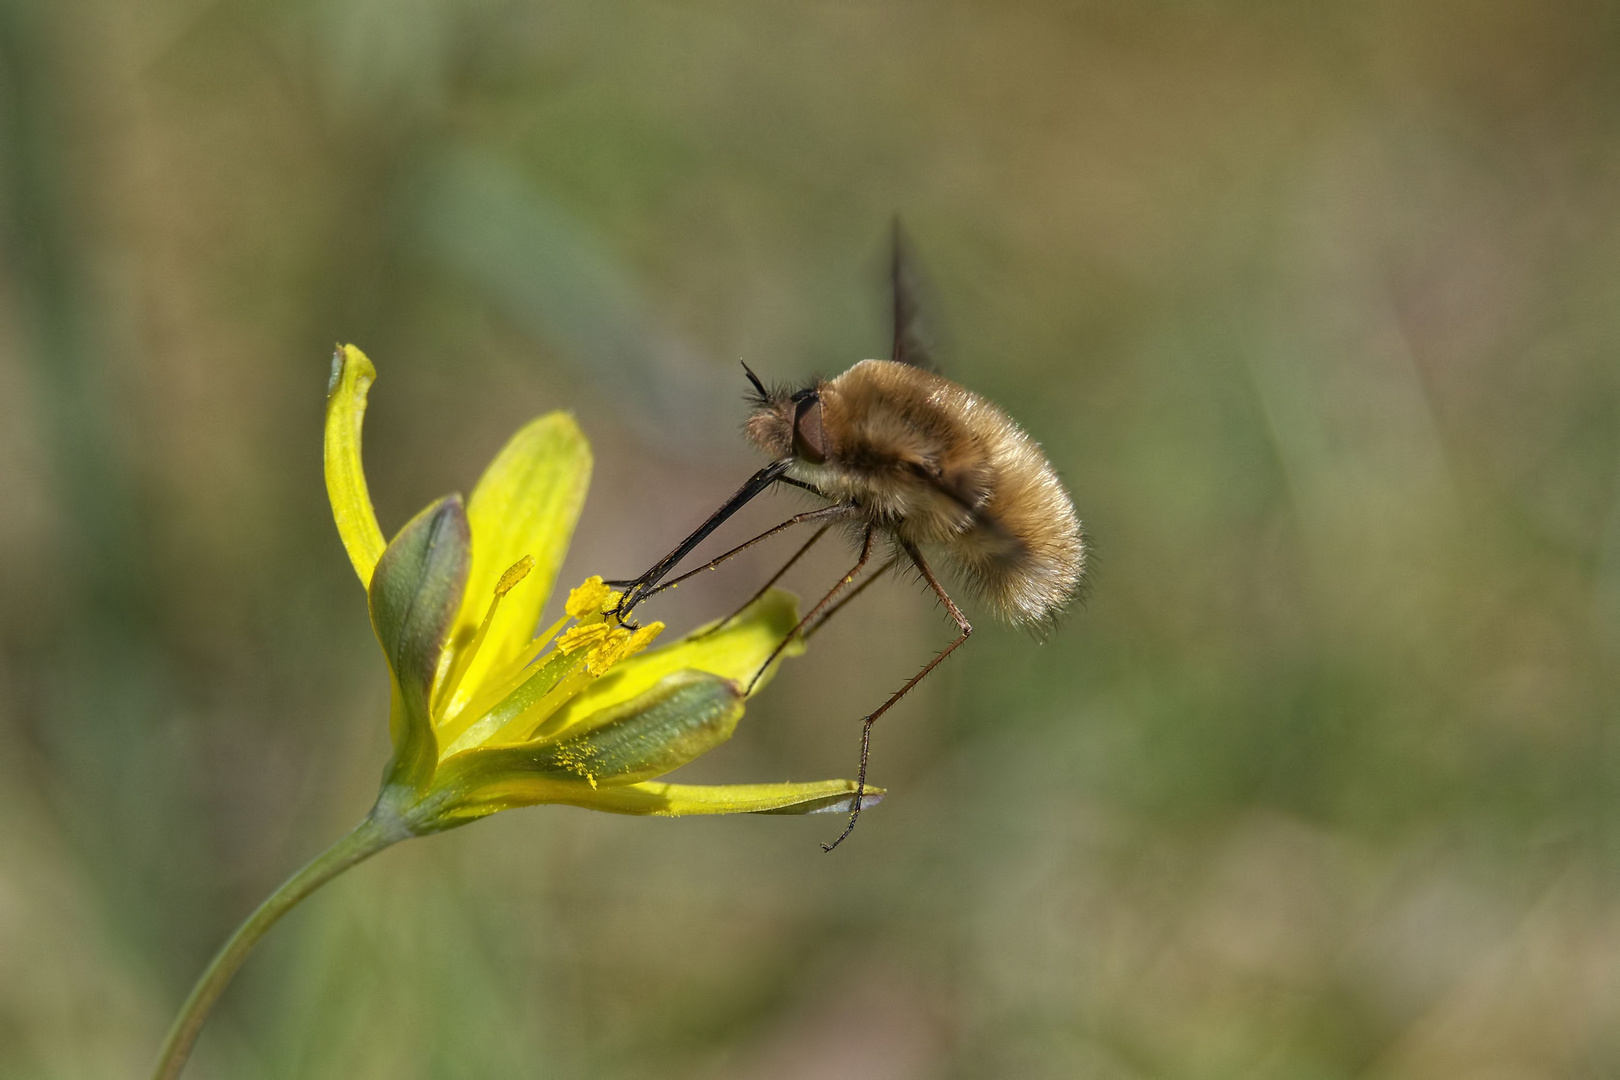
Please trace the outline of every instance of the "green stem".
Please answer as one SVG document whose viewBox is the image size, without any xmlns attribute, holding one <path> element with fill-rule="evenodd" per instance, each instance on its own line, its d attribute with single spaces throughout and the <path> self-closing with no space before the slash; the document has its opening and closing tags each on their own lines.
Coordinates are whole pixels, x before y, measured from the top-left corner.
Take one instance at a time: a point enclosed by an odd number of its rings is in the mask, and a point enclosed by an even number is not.
<svg viewBox="0 0 1620 1080">
<path fill-rule="evenodd" d="M 219 951 L 199 979 L 176 1017 L 159 1055 L 153 1080 L 174 1080 L 178 1077 L 213 1006 L 256 944 L 280 918 L 321 885 L 379 851 L 411 834 L 392 814 L 380 821 L 376 808 L 361 823 L 282 884 L 240 926 Z"/>
</svg>

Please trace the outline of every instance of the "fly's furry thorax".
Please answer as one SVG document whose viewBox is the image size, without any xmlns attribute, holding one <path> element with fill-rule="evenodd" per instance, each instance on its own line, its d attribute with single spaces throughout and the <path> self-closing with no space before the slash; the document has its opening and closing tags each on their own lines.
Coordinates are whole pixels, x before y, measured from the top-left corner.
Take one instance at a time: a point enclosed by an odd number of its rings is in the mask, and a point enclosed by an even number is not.
<svg viewBox="0 0 1620 1080">
<path fill-rule="evenodd" d="M 1084 538 L 1071 501 L 1039 446 L 998 407 L 944 377 L 894 361 L 866 360 L 834 378 L 796 392 L 762 392 L 746 427 L 749 438 L 774 459 L 793 457 L 792 477 L 813 485 L 833 501 L 850 504 L 864 522 L 906 544 L 938 550 L 998 616 L 1016 624 L 1037 627 L 1052 620 L 1079 588 L 1086 560 Z M 806 438 L 806 420 L 814 419 L 815 430 Z M 805 408 L 808 395 L 815 399 L 813 415 Z M 818 452 L 807 456 L 807 443 Z"/>
</svg>

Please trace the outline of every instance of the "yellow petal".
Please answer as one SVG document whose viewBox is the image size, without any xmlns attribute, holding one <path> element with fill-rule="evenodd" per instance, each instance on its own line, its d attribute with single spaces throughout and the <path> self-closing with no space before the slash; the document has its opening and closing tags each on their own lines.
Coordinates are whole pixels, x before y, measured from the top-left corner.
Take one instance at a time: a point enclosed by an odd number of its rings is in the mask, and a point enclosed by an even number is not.
<svg viewBox="0 0 1620 1080">
<path fill-rule="evenodd" d="M 495 587 L 494 594 L 484 619 L 468 643 L 459 649 L 452 645 L 441 658 L 444 673 L 435 686 L 433 705 L 435 715 L 441 715 L 445 699 L 452 696 L 459 686 L 467 667 L 478 652 L 499 608 L 501 599 L 527 575 L 533 564 L 533 558 L 526 556 L 504 573 Z"/>
<path fill-rule="evenodd" d="M 534 560 L 528 576 L 505 596 L 444 715 L 455 716 L 491 672 L 508 665 L 535 635 L 540 613 L 550 593 L 584 501 L 592 466 L 591 449 L 572 417 L 560 412 L 540 417 L 518 432 L 495 458 L 475 487 L 466 507 L 473 538 L 473 561 L 464 603 L 451 640 L 463 646 L 472 641 L 502 574 L 526 555 Z"/>
<path fill-rule="evenodd" d="M 612 813 L 660 816 L 692 816 L 697 815 L 846 813 L 853 808 L 854 780 L 736 785 L 687 785 L 653 781 L 625 785 L 593 787 L 587 782 L 526 775 L 482 786 L 462 799 L 437 801 L 431 794 L 423 803 L 432 815 L 412 824 L 422 832 L 451 828 L 505 809 L 542 804 L 565 804 Z M 884 789 L 868 786 L 861 800 L 865 810 L 883 799 Z"/>
<path fill-rule="evenodd" d="M 712 673 L 746 687 L 765 660 L 798 622 L 796 599 L 791 593 L 773 589 L 724 627 L 711 633 L 711 627 L 702 628 L 672 645 L 625 660 L 564 705 L 534 732 L 537 737 L 555 737 L 596 712 L 613 707 L 646 691 L 668 675 L 686 669 Z M 804 647 L 801 641 L 792 641 L 752 690 L 757 691 L 768 682 L 781 658 L 801 654 Z"/>
<path fill-rule="evenodd" d="M 751 813 L 772 814 L 845 813 L 853 809 L 855 782 L 846 780 L 829 780 L 820 782 L 709 786 L 651 782 L 601 789 L 602 798 L 591 804 L 593 808 L 610 812 L 678 816 Z M 869 808 L 882 800 L 885 789 L 867 786 L 862 797 L 862 808 Z"/>
<path fill-rule="evenodd" d="M 329 385 L 325 429 L 325 479 L 337 529 L 363 586 L 369 586 L 376 565 L 386 545 L 368 491 L 361 459 L 361 433 L 369 390 L 376 377 L 375 368 L 363 352 L 351 344 L 337 349 Z"/>
</svg>

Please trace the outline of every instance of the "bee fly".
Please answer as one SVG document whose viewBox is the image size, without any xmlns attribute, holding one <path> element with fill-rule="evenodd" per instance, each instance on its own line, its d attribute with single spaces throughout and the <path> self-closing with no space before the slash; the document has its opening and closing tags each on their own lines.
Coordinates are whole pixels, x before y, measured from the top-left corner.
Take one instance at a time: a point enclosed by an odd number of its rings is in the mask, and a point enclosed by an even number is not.
<svg viewBox="0 0 1620 1080">
<path fill-rule="evenodd" d="M 821 527 L 760 591 L 761 595 L 838 522 L 851 527 L 860 553 L 853 567 L 815 604 L 755 675 L 754 682 L 795 636 L 810 634 L 867 586 L 904 561 L 914 567 L 957 624 L 959 635 L 863 721 L 855 804 L 843 832 L 823 850 L 830 851 L 851 834 L 861 810 L 873 724 L 972 634 L 972 626 L 940 582 L 923 551 L 935 552 L 997 617 L 1018 626 L 1045 629 L 1082 585 L 1087 544 L 1070 498 L 1038 444 L 996 405 L 932 371 L 919 331 L 914 279 L 900 231 L 896 225 L 891 272 L 894 335 L 891 359 L 864 359 L 841 375 L 796 389 L 768 388 L 744 365 L 753 390 L 745 435 L 772 459 L 681 544 L 636 579 L 613 583 L 625 590 L 614 615 L 626 625 L 636 605 L 682 580 L 715 567 L 739 552 L 795 525 L 820 521 Z M 665 581 L 676 565 L 747 502 L 778 483 L 800 488 L 826 500 L 827 505 L 799 514 L 688 573 Z M 892 550 L 887 560 L 854 591 L 845 591 L 865 570 L 880 539 Z"/>
</svg>

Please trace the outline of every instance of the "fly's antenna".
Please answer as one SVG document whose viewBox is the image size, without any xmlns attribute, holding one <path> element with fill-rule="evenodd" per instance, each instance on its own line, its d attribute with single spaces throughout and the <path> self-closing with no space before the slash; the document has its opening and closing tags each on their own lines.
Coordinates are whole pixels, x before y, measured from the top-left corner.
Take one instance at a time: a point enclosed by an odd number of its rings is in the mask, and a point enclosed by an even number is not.
<svg viewBox="0 0 1620 1080">
<path fill-rule="evenodd" d="M 740 361 L 745 372 L 747 378 L 754 388 L 756 404 L 765 405 L 769 400 L 769 394 L 763 383 L 746 363 L 746 361 Z"/>
</svg>

